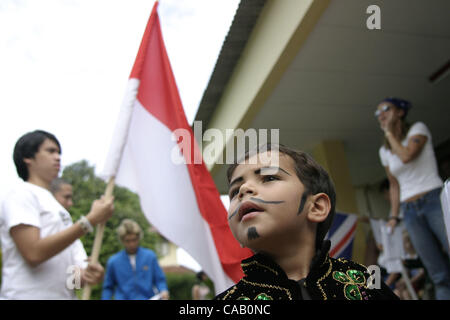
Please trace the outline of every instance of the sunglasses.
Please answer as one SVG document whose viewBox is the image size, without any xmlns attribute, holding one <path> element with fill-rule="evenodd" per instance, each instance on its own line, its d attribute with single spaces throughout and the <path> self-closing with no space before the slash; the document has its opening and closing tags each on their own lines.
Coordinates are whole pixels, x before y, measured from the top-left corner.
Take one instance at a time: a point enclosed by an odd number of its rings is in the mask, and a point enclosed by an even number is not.
<svg viewBox="0 0 450 320">
<path fill-rule="evenodd" d="M 388 111 L 392 108 L 388 105 L 384 105 L 381 109 L 376 110 L 374 114 L 376 116 L 374 117 L 379 117 L 382 112 L 383 112 L 383 113 Z"/>
</svg>

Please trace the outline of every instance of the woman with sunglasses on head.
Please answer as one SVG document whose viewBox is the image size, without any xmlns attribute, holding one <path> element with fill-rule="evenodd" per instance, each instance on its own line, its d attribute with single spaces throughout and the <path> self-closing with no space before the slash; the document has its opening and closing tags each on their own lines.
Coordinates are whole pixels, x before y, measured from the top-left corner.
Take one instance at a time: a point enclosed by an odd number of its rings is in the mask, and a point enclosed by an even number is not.
<svg viewBox="0 0 450 320">
<path fill-rule="evenodd" d="M 391 215 L 387 225 L 394 229 L 400 220 L 399 214 L 402 210 L 405 226 L 411 238 L 412 243 L 434 284 L 436 299 L 450 300 L 450 263 L 448 255 L 449 249 L 445 228 L 440 198 L 443 182 L 438 173 L 437 163 L 433 148 L 430 131 L 424 123 L 418 122 L 411 125 L 405 120 L 411 105 L 408 101 L 396 98 L 386 98 L 379 104 L 375 113 L 381 128 L 384 132 L 384 143 L 379 152 L 381 163 L 385 168 L 390 185 Z"/>
</svg>

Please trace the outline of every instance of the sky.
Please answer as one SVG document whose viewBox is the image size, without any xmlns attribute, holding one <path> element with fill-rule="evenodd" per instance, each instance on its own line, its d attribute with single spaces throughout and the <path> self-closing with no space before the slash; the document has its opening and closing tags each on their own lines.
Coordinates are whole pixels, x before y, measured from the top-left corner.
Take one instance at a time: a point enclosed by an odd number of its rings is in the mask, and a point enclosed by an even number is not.
<svg viewBox="0 0 450 320">
<path fill-rule="evenodd" d="M 62 167 L 84 159 L 96 167 L 96 172 L 101 174 L 127 83 L 154 1 L 146 0 L 0 0 L 0 148 L 0 202 L 11 187 L 19 181 L 12 158 L 12 154 L 15 143 L 24 133 L 39 129 L 54 133 L 62 145 Z M 192 123 L 240 0 L 160 0 L 158 11 L 164 40 L 188 121 Z"/>
<path fill-rule="evenodd" d="M 0 200 L 18 178 L 12 159 L 12 153 L 16 140 L 26 132 L 41 129 L 54 133 L 62 145 L 62 167 L 83 159 L 96 167 L 98 174 L 103 167 L 130 72 L 154 1 L 150 0 L 1 0 L 0 6 L 0 145 L 2 150 L 0 160 Z M 192 122 L 240 0 L 161 0 L 158 8 L 164 40 L 188 121 Z"/>
</svg>

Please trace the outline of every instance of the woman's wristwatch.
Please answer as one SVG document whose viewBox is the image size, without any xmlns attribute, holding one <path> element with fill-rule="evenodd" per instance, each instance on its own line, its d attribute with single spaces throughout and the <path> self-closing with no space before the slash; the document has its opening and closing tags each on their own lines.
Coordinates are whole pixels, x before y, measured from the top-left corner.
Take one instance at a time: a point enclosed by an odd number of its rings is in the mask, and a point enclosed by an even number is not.
<svg viewBox="0 0 450 320">
<path fill-rule="evenodd" d="M 398 216 L 391 216 L 391 218 L 390 216 L 388 220 L 396 220 L 398 222 L 402 221 L 401 220 Z"/>
</svg>

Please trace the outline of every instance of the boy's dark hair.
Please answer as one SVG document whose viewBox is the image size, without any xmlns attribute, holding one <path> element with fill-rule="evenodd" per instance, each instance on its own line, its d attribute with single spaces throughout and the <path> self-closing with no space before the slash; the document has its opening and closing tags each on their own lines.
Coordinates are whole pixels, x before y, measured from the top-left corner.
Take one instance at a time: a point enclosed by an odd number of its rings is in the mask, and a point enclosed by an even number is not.
<svg viewBox="0 0 450 320">
<path fill-rule="evenodd" d="M 254 150 L 248 151 L 241 160 L 229 166 L 227 172 L 228 183 L 230 183 L 231 177 L 234 171 L 239 164 L 245 160 L 256 154 L 272 150 L 277 150 L 281 153 L 287 155 L 293 159 L 297 176 L 305 187 L 305 193 L 308 195 L 314 195 L 320 193 L 326 193 L 330 199 L 331 207 L 330 211 L 326 219 L 322 222 L 318 223 L 316 234 L 316 249 L 321 248 L 321 244 L 330 228 L 335 214 L 336 196 L 334 185 L 329 175 L 324 168 L 315 161 L 311 156 L 304 152 L 296 150 L 280 144 L 265 144 Z"/>
<path fill-rule="evenodd" d="M 59 142 L 56 137 L 52 134 L 42 130 L 37 130 L 25 134 L 19 138 L 15 145 L 13 154 L 13 158 L 16 168 L 19 177 L 26 181 L 28 180 L 29 176 L 28 168 L 24 160 L 26 158 L 33 158 L 38 151 L 45 139 L 49 139 L 56 143 L 61 153 L 61 147 Z"/>
</svg>

